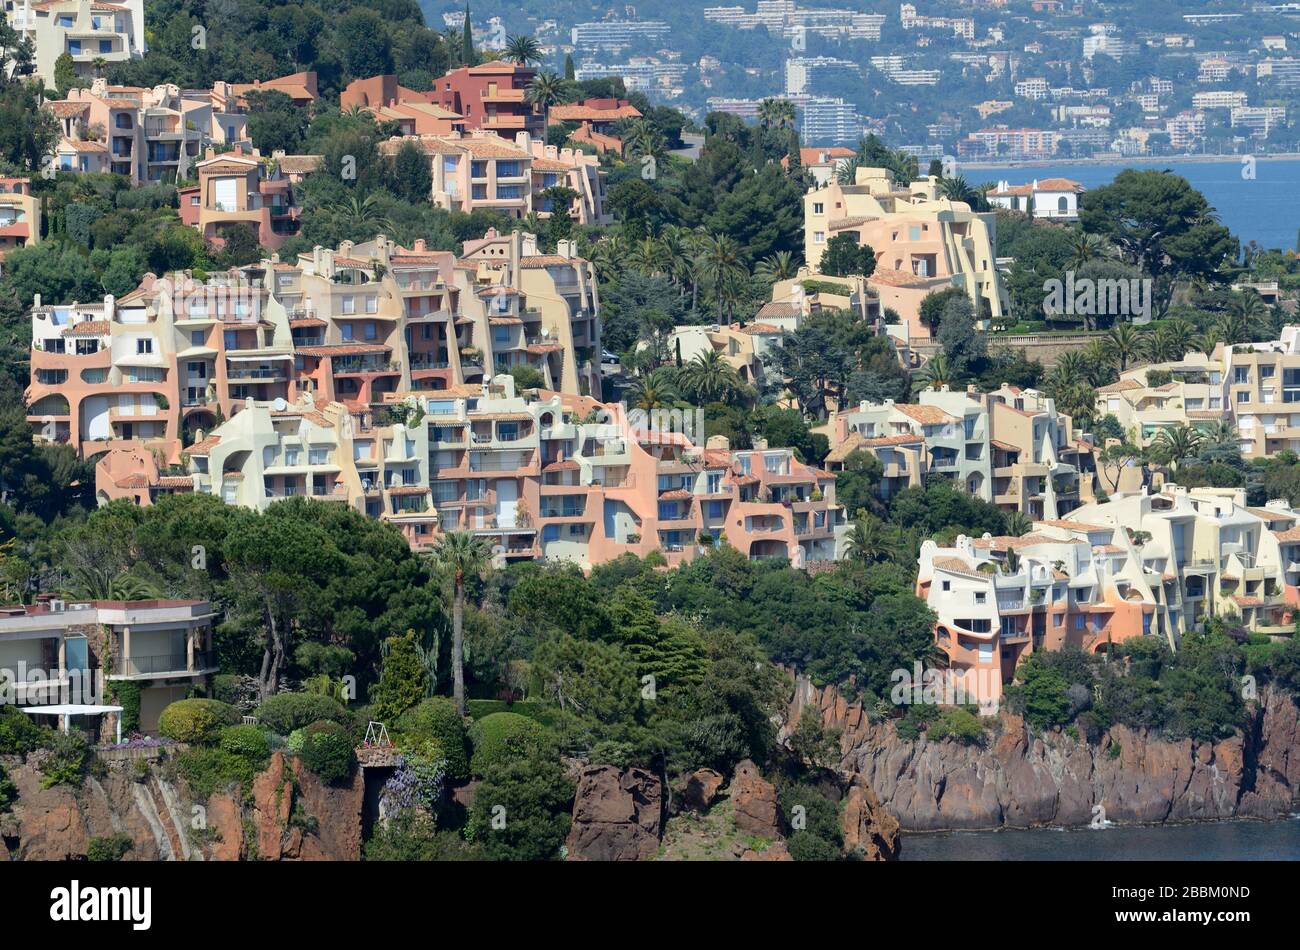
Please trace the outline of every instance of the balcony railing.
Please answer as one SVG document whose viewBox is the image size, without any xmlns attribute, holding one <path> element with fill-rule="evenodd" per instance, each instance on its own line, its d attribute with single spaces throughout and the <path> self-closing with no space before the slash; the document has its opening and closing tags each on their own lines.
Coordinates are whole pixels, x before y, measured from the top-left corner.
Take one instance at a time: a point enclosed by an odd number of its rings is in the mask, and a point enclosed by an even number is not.
<svg viewBox="0 0 1300 950">
<path fill-rule="evenodd" d="M 185 652 L 147 655 L 134 655 L 121 659 L 117 665 L 117 675 L 151 675 L 171 673 L 183 674 L 204 669 L 211 665 L 211 656 L 207 651 L 195 650 L 193 654 L 193 667 L 189 666 L 188 657 Z"/>
</svg>

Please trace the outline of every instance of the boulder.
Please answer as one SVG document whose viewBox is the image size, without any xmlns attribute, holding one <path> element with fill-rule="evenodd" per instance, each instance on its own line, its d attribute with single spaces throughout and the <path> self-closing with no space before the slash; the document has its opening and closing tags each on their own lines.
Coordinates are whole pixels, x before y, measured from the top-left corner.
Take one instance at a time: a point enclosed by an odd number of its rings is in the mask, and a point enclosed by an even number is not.
<svg viewBox="0 0 1300 950">
<path fill-rule="evenodd" d="M 662 830 L 663 790 L 660 778 L 647 770 L 635 768 L 621 770 L 613 766 L 586 766 L 579 777 L 570 832 L 566 842 L 569 860 L 622 861 L 643 860 L 653 857 L 657 851 Z"/>
<path fill-rule="evenodd" d="M 896 861 L 900 852 L 899 823 L 881 804 L 873 789 L 859 778 L 855 778 L 846 796 L 841 818 L 845 851 L 859 853 L 866 861 Z"/>
<path fill-rule="evenodd" d="M 781 837 L 777 793 L 774 785 L 763 778 L 756 765 L 747 759 L 737 764 L 730 788 L 736 827 L 740 830 L 771 840 Z"/>
<path fill-rule="evenodd" d="M 683 791 L 682 804 L 683 809 L 701 812 L 707 810 L 715 798 L 722 785 L 724 780 L 721 774 L 711 769 L 705 768 L 694 771 L 688 778 Z"/>
</svg>

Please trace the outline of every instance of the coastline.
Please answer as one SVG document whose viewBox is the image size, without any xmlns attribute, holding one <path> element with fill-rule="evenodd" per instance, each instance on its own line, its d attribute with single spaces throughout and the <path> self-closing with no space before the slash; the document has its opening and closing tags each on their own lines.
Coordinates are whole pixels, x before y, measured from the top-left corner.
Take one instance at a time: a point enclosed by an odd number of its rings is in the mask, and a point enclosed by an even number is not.
<svg viewBox="0 0 1300 950">
<path fill-rule="evenodd" d="M 1175 163 L 1211 164 L 1215 163 L 1238 162 L 1245 157 L 1252 157 L 1258 162 L 1279 162 L 1300 160 L 1300 153 L 1285 153 L 1253 156 L 1247 154 L 1200 154 L 1103 158 L 1079 158 L 1027 159 L 1000 161 L 956 161 L 957 168 L 985 169 L 1000 168 L 1020 168 L 1099 165 L 1166 165 Z"/>
</svg>

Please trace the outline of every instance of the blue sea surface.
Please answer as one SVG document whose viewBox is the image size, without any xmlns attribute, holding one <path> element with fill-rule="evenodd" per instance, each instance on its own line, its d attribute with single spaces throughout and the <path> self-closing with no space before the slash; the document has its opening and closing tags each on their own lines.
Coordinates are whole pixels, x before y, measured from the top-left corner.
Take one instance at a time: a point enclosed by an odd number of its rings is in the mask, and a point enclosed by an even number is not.
<svg viewBox="0 0 1300 950">
<path fill-rule="evenodd" d="M 1005 861 L 1028 860 L 1055 861 L 1124 861 L 1157 860 L 1219 861 L 1228 860 L 1300 860 L 1300 818 L 1281 821 L 1252 821 L 1240 820 L 1157 826 L 1110 825 L 1104 828 L 1006 830 L 973 832 L 903 833 L 901 859 L 905 861 Z"/>
<path fill-rule="evenodd" d="M 958 166 L 958 171 L 973 185 L 1004 180 L 1014 185 L 1054 177 L 1070 178 L 1089 188 L 1110 183 L 1118 173 L 1126 168 L 1169 170 L 1187 179 L 1217 211 L 1220 219 L 1245 246 L 1253 239 L 1262 248 L 1297 249 L 1297 232 L 1300 228 L 1300 160 L 1256 160 L 1253 179 L 1244 176 L 1241 159 L 1202 162 L 1170 160 L 1165 162 L 1052 164 L 1006 167 Z"/>
</svg>

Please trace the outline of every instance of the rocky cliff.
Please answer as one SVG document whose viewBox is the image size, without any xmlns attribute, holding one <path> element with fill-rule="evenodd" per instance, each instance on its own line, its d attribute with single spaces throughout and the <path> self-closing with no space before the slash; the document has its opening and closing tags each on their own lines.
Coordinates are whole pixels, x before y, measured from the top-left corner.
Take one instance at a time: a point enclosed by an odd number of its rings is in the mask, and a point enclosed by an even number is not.
<svg viewBox="0 0 1300 950">
<path fill-rule="evenodd" d="M 257 776 L 247 792 L 239 788 L 198 801 L 161 758 L 140 765 L 131 756 L 105 762 L 77 788 L 62 786 L 43 788 L 36 758 L 5 757 L 4 764 L 19 796 L 10 813 L 0 815 L 0 860 L 73 860 L 85 858 L 92 838 L 126 834 L 133 843 L 124 860 L 357 860 L 361 856 L 363 780 L 359 769 L 346 786 L 327 786 L 295 760 L 275 753 L 268 768 Z"/>
<path fill-rule="evenodd" d="M 1300 807 L 1300 717 L 1295 703 L 1288 695 L 1265 690 L 1251 711 L 1245 733 L 1218 742 L 1172 741 L 1117 725 L 1095 746 L 1060 732 L 1034 734 L 1019 717 L 1002 712 L 981 744 L 901 739 L 891 722 L 870 717 L 860 704 L 848 703 L 833 686 L 821 690 L 799 677 L 786 726 L 791 731 L 803 715 L 817 715 L 826 727 L 841 730 L 841 771 L 867 784 L 907 831 L 1086 824 L 1099 818 L 1116 822 L 1170 822 L 1240 817 L 1279 818 Z"/>
</svg>

